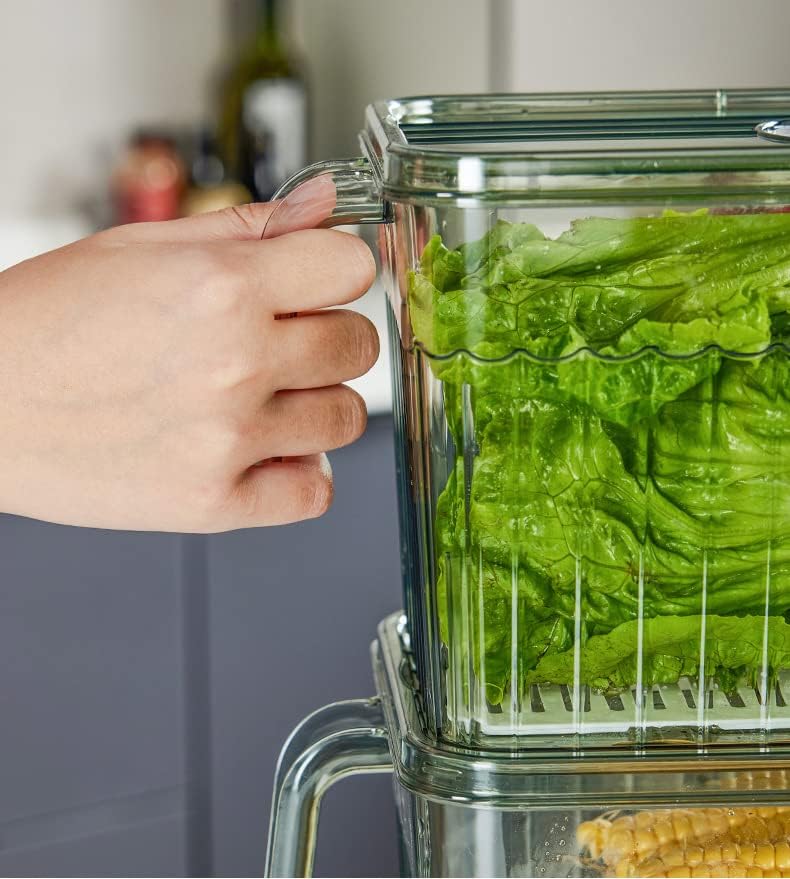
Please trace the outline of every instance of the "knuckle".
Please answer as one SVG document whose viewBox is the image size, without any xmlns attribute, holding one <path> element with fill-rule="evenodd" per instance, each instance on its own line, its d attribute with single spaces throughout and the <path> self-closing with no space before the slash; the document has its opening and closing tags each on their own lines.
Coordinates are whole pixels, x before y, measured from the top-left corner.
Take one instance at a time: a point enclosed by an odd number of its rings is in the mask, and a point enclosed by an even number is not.
<svg viewBox="0 0 790 879">
<path fill-rule="evenodd" d="M 192 530 L 198 533 L 210 533 L 223 529 L 232 506 L 232 494 L 223 480 L 216 478 L 208 478 L 194 485 L 190 502 L 192 523 Z"/>
<path fill-rule="evenodd" d="M 249 436 L 250 428 L 241 417 L 226 416 L 206 425 L 201 434 L 201 457 L 208 472 L 213 474 L 225 472 L 232 464 L 245 444 Z"/>
<path fill-rule="evenodd" d="M 260 211 L 260 207 L 250 203 L 240 205 L 232 206 L 227 209 L 227 215 L 235 231 L 240 235 L 244 237 L 259 237 L 262 231 L 262 219 Z"/>
<path fill-rule="evenodd" d="M 206 358 L 209 372 L 206 381 L 206 391 L 212 394 L 215 401 L 228 403 L 228 396 L 258 377 L 258 366 L 254 358 L 246 354 L 240 346 L 234 347 L 229 345 L 207 354 Z M 246 431 L 246 422 L 242 422 Z"/>
<path fill-rule="evenodd" d="M 217 249 L 205 249 L 194 262 L 195 280 L 193 290 L 196 301 L 200 309 L 213 317 L 221 316 L 226 317 L 238 311 L 244 302 L 244 284 L 239 268 Z"/>
</svg>

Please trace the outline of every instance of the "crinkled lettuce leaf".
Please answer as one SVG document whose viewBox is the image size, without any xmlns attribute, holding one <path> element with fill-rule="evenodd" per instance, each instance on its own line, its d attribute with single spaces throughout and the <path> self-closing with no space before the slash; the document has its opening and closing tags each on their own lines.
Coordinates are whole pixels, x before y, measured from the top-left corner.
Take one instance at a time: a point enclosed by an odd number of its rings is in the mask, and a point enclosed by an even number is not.
<svg viewBox="0 0 790 879">
<path fill-rule="evenodd" d="M 499 704 L 510 686 L 536 682 L 573 683 L 576 628 L 585 681 L 599 687 L 636 684 L 635 627 L 640 614 L 657 650 L 643 646 L 643 682 L 664 682 L 699 672 L 693 633 L 706 614 L 706 669 L 724 685 L 757 674 L 766 656 L 772 672 L 789 665 L 783 624 L 790 611 L 790 371 L 786 350 L 770 346 L 790 335 L 790 214 L 716 215 L 698 212 L 649 218 L 580 220 L 556 240 L 547 239 L 534 225 L 499 223 L 482 239 L 449 251 L 437 235 L 426 246 L 420 270 L 410 277 L 410 317 L 416 342 L 433 357 L 430 366 L 443 382 L 445 412 L 458 460 L 435 509 L 439 626 L 450 649 L 470 657 L 490 703 Z M 754 648 L 735 650 L 736 641 Z"/>
<path fill-rule="evenodd" d="M 724 690 L 732 690 L 741 682 L 758 685 L 764 658 L 770 671 L 790 666 L 790 625 L 782 616 L 724 616 L 708 614 L 685 616 L 665 616 L 644 619 L 641 635 L 642 655 L 641 681 L 645 686 L 674 683 L 682 676 L 698 677 L 704 648 L 704 674 L 715 677 Z M 579 683 L 603 689 L 621 688 L 633 685 L 638 678 L 639 622 L 632 620 L 618 626 L 606 634 L 593 636 L 585 644 L 578 659 L 573 648 L 544 656 L 533 670 L 526 674 L 525 683 L 567 683 L 573 680 L 575 666 L 578 660 Z"/>
</svg>

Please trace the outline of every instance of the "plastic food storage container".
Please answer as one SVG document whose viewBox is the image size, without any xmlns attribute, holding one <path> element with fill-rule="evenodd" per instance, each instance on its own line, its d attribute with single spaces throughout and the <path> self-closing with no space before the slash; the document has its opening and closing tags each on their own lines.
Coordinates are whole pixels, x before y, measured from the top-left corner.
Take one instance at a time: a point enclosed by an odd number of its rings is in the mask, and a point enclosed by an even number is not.
<svg viewBox="0 0 790 879">
<path fill-rule="evenodd" d="M 790 876 L 790 750 L 782 746 L 755 747 L 742 745 L 600 748 L 569 752 L 549 747 L 507 752 L 488 751 L 439 741 L 423 727 L 421 706 L 402 637 L 403 620 L 396 614 L 382 621 L 372 651 L 377 697 L 336 703 L 317 710 L 299 725 L 285 746 L 277 769 L 266 871 L 269 876 L 311 876 L 321 795 L 336 781 L 353 773 L 392 772 L 397 812 L 401 875 L 507 877 L 698 876 Z"/>
<path fill-rule="evenodd" d="M 605 744 L 764 742 L 787 738 L 790 727 L 790 374 L 790 148 L 781 119 L 790 115 L 790 91 L 698 92 L 421 98 L 380 102 L 368 108 L 360 159 L 316 165 L 295 179 L 265 234 L 295 227 L 307 199 L 325 205 L 325 223 L 380 222 L 381 269 L 389 291 L 405 607 L 424 726 L 445 742 L 498 749 Z"/>
</svg>

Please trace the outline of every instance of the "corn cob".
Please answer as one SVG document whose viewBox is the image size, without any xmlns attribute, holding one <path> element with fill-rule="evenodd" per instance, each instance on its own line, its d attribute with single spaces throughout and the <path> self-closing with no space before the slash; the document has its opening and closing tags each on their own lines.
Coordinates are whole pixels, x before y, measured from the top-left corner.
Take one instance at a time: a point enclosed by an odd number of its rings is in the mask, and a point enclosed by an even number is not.
<svg viewBox="0 0 790 879">
<path fill-rule="evenodd" d="M 615 866 L 615 876 L 620 877 L 664 877 L 676 875 L 694 876 L 699 875 L 720 877 L 732 875 L 731 868 L 738 867 L 735 875 L 744 876 L 752 875 L 747 871 L 753 871 L 756 876 L 777 876 L 790 875 L 790 845 L 786 842 L 748 843 L 741 845 L 727 841 L 722 843 L 714 842 L 700 844 L 694 843 L 684 846 L 673 844 L 663 846 L 653 855 L 642 861 L 626 858 L 619 861 Z"/>
<path fill-rule="evenodd" d="M 696 840 L 720 837 L 736 844 L 766 842 L 790 837 L 790 807 L 766 807 L 730 809 L 723 808 L 683 809 L 644 811 L 613 819 L 599 818 L 580 824 L 577 833 L 578 842 L 591 858 L 613 863 L 623 858 L 644 859 L 664 845 L 685 843 Z"/>
<path fill-rule="evenodd" d="M 675 877 L 715 877 L 715 879 L 725 879 L 725 877 L 735 877 L 735 879 L 752 879 L 752 877 L 790 877 L 790 870 L 770 869 L 764 870 L 758 867 L 748 867 L 736 862 L 731 862 L 710 866 L 703 864 L 692 866 L 679 867 L 671 868 L 665 872 L 642 872 L 632 875 L 652 879 L 675 879 Z"/>
</svg>

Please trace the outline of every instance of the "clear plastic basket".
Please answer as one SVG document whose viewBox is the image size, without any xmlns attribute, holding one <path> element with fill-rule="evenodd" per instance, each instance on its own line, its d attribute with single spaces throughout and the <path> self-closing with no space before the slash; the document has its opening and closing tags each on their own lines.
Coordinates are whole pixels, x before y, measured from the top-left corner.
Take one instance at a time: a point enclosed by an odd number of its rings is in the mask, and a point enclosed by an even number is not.
<svg viewBox="0 0 790 879">
<path fill-rule="evenodd" d="M 334 186 L 326 222 L 380 222 L 381 269 L 389 292 L 405 600 L 412 653 L 426 727 L 447 741 L 501 749 L 592 744 L 756 742 L 787 738 L 790 731 L 790 372 L 786 344 L 790 331 L 790 150 L 775 122 L 767 140 L 754 127 L 790 113 L 790 94 L 783 92 L 677 93 L 441 98 L 383 102 L 368 109 L 362 160 L 315 165 L 292 184 L 318 177 Z"/>
</svg>

